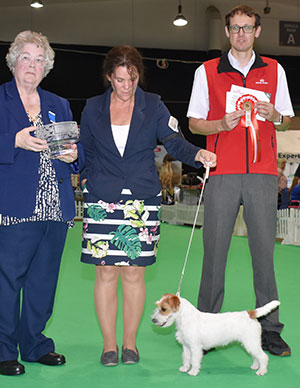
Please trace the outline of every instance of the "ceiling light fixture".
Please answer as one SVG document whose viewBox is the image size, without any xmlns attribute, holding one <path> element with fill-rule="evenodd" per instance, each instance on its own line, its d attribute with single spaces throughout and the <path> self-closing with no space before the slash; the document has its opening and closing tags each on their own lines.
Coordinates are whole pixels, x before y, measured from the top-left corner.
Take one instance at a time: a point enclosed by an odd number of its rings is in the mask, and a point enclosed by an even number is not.
<svg viewBox="0 0 300 388">
<path fill-rule="evenodd" d="M 264 9 L 264 14 L 269 14 L 271 11 L 271 7 L 269 5 L 269 0 L 266 0 L 266 7 Z"/>
<path fill-rule="evenodd" d="M 43 5 L 42 1 L 32 1 L 30 5 L 31 7 L 36 8 L 42 8 L 43 6 Z"/>
<path fill-rule="evenodd" d="M 181 0 L 179 0 L 178 10 L 178 14 L 174 20 L 173 19 L 173 24 L 176 26 L 184 26 L 188 23 L 187 19 L 183 16 L 182 11 Z"/>
</svg>

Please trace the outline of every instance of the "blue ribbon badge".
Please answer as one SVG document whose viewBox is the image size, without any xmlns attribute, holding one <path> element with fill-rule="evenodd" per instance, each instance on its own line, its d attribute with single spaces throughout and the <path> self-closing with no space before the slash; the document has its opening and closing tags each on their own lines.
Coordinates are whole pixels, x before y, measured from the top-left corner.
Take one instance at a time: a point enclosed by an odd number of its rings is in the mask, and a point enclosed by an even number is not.
<svg viewBox="0 0 300 388">
<path fill-rule="evenodd" d="M 48 111 L 48 116 L 51 123 L 56 123 L 56 114 L 51 111 Z"/>
</svg>

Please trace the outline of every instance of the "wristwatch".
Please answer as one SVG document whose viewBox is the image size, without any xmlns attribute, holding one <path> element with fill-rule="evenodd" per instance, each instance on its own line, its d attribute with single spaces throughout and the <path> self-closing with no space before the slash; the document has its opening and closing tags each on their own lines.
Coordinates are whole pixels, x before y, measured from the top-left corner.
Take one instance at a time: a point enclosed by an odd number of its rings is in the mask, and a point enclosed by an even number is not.
<svg viewBox="0 0 300 388">
<path fill-rule="evenodd" d="M 279 121 L 275 122 L 272 123 L 277 126 L 282 124 L 283 120 L 283 117 L 281 113 L 280 116 Z"/>
</svg>

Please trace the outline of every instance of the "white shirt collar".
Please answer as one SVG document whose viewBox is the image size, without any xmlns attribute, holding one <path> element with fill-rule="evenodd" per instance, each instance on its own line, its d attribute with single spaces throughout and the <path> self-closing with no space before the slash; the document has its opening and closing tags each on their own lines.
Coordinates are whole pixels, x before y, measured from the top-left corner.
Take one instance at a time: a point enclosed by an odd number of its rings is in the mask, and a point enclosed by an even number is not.
<svg viewBox="0 0 300 388">
<path fill-rule="evenodd" d="M 238 61 L 232 54 L 231 49 L 228 53 L 228 59 L 230 63 L 235 69 L 239 71 L 246 77 L 249 71 L 255 60 L 255 53 L 252 49 L 252 56 L 250 60 L 246 66 L 242 67 L 240 65 Z"/>
</svg>

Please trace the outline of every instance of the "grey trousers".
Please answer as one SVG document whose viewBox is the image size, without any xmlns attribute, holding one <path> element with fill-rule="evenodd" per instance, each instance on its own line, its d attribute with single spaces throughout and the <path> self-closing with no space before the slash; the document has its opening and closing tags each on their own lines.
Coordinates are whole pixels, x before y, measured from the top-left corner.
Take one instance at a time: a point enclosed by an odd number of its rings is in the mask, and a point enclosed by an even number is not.
<svg viewBox="0 0 300 388">
<path fill-rule="evenodd" d="M 198 302 L 198 310 L 216 313 L 220 311 L 223 302 L 224 294 L 225 272 L 227 256 L 236 219 L 241 205 L 245 208 L 243 212 L 248 234 L 248 242 L 251 254 L 256 298 L 256 306 L 259 307 L 278 297 L 274 271 L 273 254 L 276 234 L 277 186 L 277 176 L 262 174 L 234 174 L 230 175 L 209 176 L 204 196 L 204 222 L 203 233 L 204 253 L 202 273 Z M 279 321 L 279 314 L 277 309 L 266 317 L 261 319 L 262 329 L 281 332 L 283 325 Z"/>
</svg>

